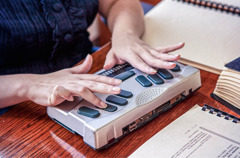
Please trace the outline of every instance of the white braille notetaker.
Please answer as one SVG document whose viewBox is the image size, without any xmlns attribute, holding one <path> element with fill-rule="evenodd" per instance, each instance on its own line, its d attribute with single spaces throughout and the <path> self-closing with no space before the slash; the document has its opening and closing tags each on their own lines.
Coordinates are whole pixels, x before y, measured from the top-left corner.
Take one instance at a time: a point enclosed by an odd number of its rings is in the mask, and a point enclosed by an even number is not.
<svg viewBox="0 0 240 158">
<path fill-rule="evenodd" d="M 187 97 L 190 94 L 201 86 L 200 71 L 193 67 L 184 65 L 177 63 L 176 67 L 170 70 L 158 69 L 157 74 L 151 75 L 142 72 L 134 68 L 130 64 L 119 65 L 109 70 L 101 70 L 95 74 L 97 74 L 117 78 L 123 81 L 120 86 L 121 90 L 121 93 L 117 95 L 111 95 L 95 93 L 99 98 L 107 103 L 108 107 L 105 109 L 100 109 L 77 96 L 73 102 L 66 101 L 58 106 L 47 108 L 47 113 L 52 119 L 72 132 L 81 135 L 83 138 L 84 142 L 96 150 L 99 150 L 105 148 L 114 143 L 120 138 L 126 135 L 132 131 L 140 127 L 170 108 Z"/>
</svg>

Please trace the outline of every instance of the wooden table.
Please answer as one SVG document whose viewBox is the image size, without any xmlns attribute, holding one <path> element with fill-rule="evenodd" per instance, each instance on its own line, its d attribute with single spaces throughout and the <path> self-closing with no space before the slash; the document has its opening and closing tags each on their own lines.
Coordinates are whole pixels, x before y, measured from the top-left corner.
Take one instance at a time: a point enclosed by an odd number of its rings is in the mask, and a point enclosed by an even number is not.
<svg viewBox="0 0 240 158">
<path fill-rule="evenodd" d="M 213 106 L 239 117 L 239 116 L 211 98 L 210 95 L 214 88 L 219 75 L 217 75 L 201 70 L 202 87 L 185 100 L 177 105 L 173 108 L 159 116 L 144 126 L 136 130 L 119 140 L 119 142 L 108 148 L 101 151 L 95 151 L 83 142 L 83 138 L 81 136 L 73 134 L 49 118 L 46 112 L 46 107 L 37 105 L 31 102 L 25 102 L 11 108 L 11 110 L 0 116 L 0 157 L 127 157 L 141 145 L 154 135 L 188 110 L 196 104 L 203 106 L 205 103 Z M 110 47 L 110 43 L 97 52 L 93 54 L 94 60 L 93 66 L 91 73 L 95 72 L 102 68 L 106 54 Z"/>
</svg>

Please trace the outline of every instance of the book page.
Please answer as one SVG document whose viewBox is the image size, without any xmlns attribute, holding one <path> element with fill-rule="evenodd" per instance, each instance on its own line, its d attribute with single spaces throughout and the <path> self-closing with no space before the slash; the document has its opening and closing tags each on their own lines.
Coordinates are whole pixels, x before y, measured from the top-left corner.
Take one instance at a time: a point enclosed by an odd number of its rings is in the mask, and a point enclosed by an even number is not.
<svg viewBox="0 0 240 158">
<path fill-rule="evenodd" d="M 185 47 L 172 53 L 180 54 L 182 58 L 180 61 L 187 64 L 219 74 L 223 68 L 225 64 L 240 56 L 239 55 L 240 31 L 240 16 L 238 15 L 201 6 L 190 4 L 181 1 L 173 0 L 163 0 L 149 12 L 145 15 L 145 32 L 142 39 L 151 46 L 156 47 L 176 44 L 180 42 L 185 42 Z M 240 7 L 240 0 L 220 0 L 222 1 L 215 0 L 216 3 L 226 4 L 238 7 Z"/>
<path fill-rule="evenodd" d="M 130 154 L 130 158 L 137 158 L 146 157 L 157 158 L 161 157 L 166 158 L 185 158 L 189 157 L 204 158 L 204 157 L 221 158 L 227 157 L 230 158 L 240 158 L 240 123 L 233 123 L 232 120 L 227 120 L 222 117 L 216 116 L 216 111 L 214 114 L 210 114 L 209 111 L 202 111 L 200 106 L 196 105 L 186 113 L 165 128 L 159 132 L 146 142 L 131 155 Z"/>
</svg>

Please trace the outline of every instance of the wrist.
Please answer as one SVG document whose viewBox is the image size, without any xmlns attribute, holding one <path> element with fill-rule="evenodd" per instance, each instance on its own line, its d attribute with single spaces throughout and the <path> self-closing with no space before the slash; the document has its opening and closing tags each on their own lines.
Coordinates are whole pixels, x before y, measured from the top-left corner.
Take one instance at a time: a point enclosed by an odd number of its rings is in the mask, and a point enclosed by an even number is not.
<svg viewBox="0 0 240 158">
<path fill-rule="evenodd" d="M 34 80 L 33 81 L 33 76 L 35 75 L 29 74 L 23 74 L 25 75 L 20 75 L 18 83 L 17 81 L 15 85 L 16 93 L 16 94 L 19 99 L 20 97 L 22 101 L 31 100 L 30 98 L 32 97 L 30 97 L 31 91 L 30 93 L 32 86 L 33 88 L 32 84 Z"/>
<path fill-rule="evenodd" d="M 115 44 L 118 45 L 122 43 L 125 43 L 127 41 L 137 41 L 135 40 L 140 39 L 139 35 L 134 32 L 134 31 L 129 30 L 127 31 L 121 32 L 117 32 L 117 31 L 112 34 L 112 45 L 114 46 Z"/>
<path fill-rule="evenodd" d="M 112 36 L 113 40 L 120 39 L 125 39 L 126 41 L 126 38 L 140 38 L 141 34 L 141 33 L 135 31 L 135 30 L 127 29 L 129 30 L 119 31 L 120 30 L 113 31 L 113 32 Z"/>
</svg>

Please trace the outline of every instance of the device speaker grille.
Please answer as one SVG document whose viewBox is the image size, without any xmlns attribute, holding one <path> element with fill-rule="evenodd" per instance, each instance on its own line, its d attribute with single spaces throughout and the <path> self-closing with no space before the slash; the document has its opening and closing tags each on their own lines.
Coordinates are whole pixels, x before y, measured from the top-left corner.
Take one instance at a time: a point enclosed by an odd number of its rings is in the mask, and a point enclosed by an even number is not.
<svg viewBox="0 0 240 158">
<path fill-rule="evenodd" d="M 136 99 L 136 105 L 139 106 L 140 106 L 149 102 L 150 102 L 162 94 L 166 89 L 167 88 L 151 88 L 153 89 L 149 89 L 145 91 L 144 91 L 137 96 Z"/>
</svg>

